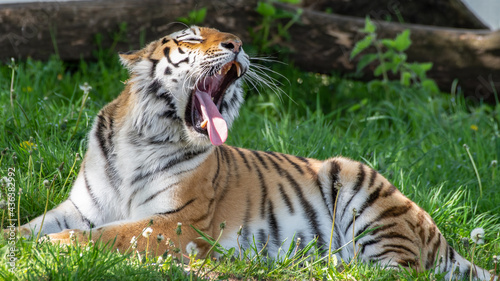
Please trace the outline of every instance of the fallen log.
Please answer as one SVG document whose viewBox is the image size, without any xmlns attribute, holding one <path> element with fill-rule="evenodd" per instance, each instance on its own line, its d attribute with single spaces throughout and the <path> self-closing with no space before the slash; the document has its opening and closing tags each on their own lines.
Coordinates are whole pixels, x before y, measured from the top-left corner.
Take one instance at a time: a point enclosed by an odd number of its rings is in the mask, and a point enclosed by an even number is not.
<svg viewBox="0 0 500 281">
<path fill-rule="evenodd" d="M 424 62 L 433 62 L 433 68 L 427 75 L 434 79 L 442 90 L 449 92 L 455 79 L 468 98 L 478 101 L 483 100 L 495 102 L 495 93 L 500 93 L 500 31 L 479 30 L 437 27 L 414 24 L 404 24 L 375 21 L 377 26 L 377 33 L 379 38 L 393 38 L 404 30 L 409 29 L 411 33 L 412 46 L 406 51 L 409 61 Z M 353 60 L 349 60 L 350 53 L 356 42 L 366 36 L 359 31 L 364 28 L 365 20 L 361 18 L 322 13 L 311 10 L 304 10 L 301 16 L 302 24 L 293 25 L 289 31 L 294 40 L 280 44 L 292 49 L 294 63 L 306 70 L 327 73 L 333 70 L 339 70 L 343 72 L 354 72 L 359 56 Z M 288 5 L 281 4 L 281 8 L 294 12 L 298 8 Z M 365 79 L 372 79 L 371 68 L 364 71 Z"/>
<path fill-rule="evenodd" d="M 119 0 L 115 1 L 95 0 L 94 1 L 40 2 L 25 4 L 0 4 L 0 58 L 6 62 L 10 57 L 23 58 L 29 57 L 45 59 L 56 52 L 63 60 L 74 60 L 93 58 L 93 52 L 97 49 L 96 34 L 102 34 L 100 44 L 104 49 L 113 46 L 115 50 L 126 50 L 139 48 L 141 44 L 157 38 L 180 28 L 180 26 L 172 23 L 192 10 L 207 7 L 207 15 L 204 25 L 210 26 L 239 35 L 246 42 L 250 42 L 249 29 L 258 25 L 261 17 L 255 11 L 257 0 L 214 1 L 204 0 L 172 0 L 168 1 L 156 0 Z M 456 78 L 459 86 L 470 99 L 494 101 L 494 91 L 500 91 L 500 32 L 425 26 L 414 24 L 402 24 L 377 21 L 377 32 L 379 37 L 393 38 L 404 29 L 410 29 L 412 45 L 407 51 L 409 61 L 433 62 L 434 66 L 428 75 L 435 80 L 443 91 L 450 91 L 453 82 Z M 348 56 L 356 41 L 365 36 L 358 31 L 364 27 L 364 18 L 328 14 L 308 9 L 304 9 L 299 23 L 293 25 L 289 30 L 291 41 L 283 40 L 276 43 L 291 50 L 291 58 L 297 66 L 309 71 L 328 73 L 333 71 L 354 72 L 357 59 L 351 61 Z M 297 7 L 281 4 L 280 8 L 295 12 Z M 366 68 L 364 79 L 371 79 L 371 70 Z M 124 23 L 128 25 L 119 32 Z"/>
</svg>

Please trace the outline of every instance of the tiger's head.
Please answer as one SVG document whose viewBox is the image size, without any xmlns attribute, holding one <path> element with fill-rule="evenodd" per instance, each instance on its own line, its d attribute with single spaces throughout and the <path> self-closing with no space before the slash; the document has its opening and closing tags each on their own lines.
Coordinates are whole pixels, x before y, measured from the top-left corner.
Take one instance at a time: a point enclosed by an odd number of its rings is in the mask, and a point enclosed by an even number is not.
<svg viewBox="0 0 500 281">
<path fill-rule="evenodd" d="M 128 82 L 133 96 L 132 123 L 138 135 L 147 137 L 153 141 L 186 142 L 195 145 L 222 145 L 228 136 L 228 129 L 238 114 L 239 108 L 243 101 L 243 95 L 241 78 L 248 70 L 250 65 L 249 58 L 243 50 L 241 40 L 234 35 L 220 32 L 214 29 L 194 26 L 166 36 L 149 44 L 143 49 L 120 54 L 121 61 L 129 70 L 131 77 Z"/>
</svg>

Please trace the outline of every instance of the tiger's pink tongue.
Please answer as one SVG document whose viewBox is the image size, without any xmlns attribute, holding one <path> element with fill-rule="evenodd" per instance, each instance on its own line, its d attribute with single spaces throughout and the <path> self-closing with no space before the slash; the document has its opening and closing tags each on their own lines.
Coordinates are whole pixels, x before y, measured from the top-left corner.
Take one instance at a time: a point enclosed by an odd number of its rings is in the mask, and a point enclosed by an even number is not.
<svg viewBox="0 0 500 281">
<path fill-rule="evenodd" d="M 228 131 L 226 121 L 222 117 L 217 107 L 212 100 L 210 94 L 198 90 L 194 93 L 200 103 L 200 106 L 202 113 L 203 120 L 208 120 L 207 129 L 211 143 L 217 146 L 222 145 L 226 140 L 228 135 Z"/>
</svg>

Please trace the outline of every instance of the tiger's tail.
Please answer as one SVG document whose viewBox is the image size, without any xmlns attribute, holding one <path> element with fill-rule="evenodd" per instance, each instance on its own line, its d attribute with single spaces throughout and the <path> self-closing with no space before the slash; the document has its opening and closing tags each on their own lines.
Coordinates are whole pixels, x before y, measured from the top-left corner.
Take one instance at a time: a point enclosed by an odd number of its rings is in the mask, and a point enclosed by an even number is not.
<svg viewBox="0 0 500 281">
<path fill-rule="evenodd" d="M 446 280 L 471 276 L 485 281 L 498 280 L 498 276 L 493 276 L 486 270 L 477 266 L 458 254 L 448 243 L 428 213 L 406 197 L 393 185 L 375 170 L 361 163 L 342 157 L 335 157 L 324 162 L 318 172 L 318 180 L 324 200 L 335 222 L 332 234 L 332 249 L 340 249 L 339 256 L 346 261 L 356 256 L 367 262 L 373 262 L 385 267 L 393 268 L 410 267 L 418 271 L 433 270 L 437 273 L 447 273 Z M 356 240 L 356 245 L 352 245 L 352 240 Z"/>
<path fill-rule="evenodd" d="M 436 267 L 436 272 L 447 272 L 444 280 L 454 280 L 462 278 L 467 277 L 467 281 L 471 275 L 475 278 L 486 281 L 498 281 L 500 276 L 493 275 L 487 270 L 480 267 L 472 263 L 460 255 L 452 248 L 448 245 L 450 253 L 447 261 L 443 262 Z"/>
</svg>

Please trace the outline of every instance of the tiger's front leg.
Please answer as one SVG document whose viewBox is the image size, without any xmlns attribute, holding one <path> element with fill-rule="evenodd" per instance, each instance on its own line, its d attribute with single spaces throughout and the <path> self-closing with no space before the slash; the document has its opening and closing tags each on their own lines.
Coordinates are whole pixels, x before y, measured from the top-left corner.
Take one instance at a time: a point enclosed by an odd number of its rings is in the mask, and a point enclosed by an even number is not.
<svg viewBox="0 0 500 281">
<path fill-rule="evenodd" d="M 96 228 L 88 230 L 68 229 L 61 232 L 47 235 L 51 243 L 68 245 L 76 243 L 86 244 L 90 241 L 108 243 L 114 248 L 123 253 L 132 250 L 142 252 L 148 251 L 151 255 L 161 255 L 167 251 L 179 257 L 183 254 L 189 254 L 195 245 L 199 257 L 205 257 L 208 251 L 210 245 L 203 240 L 197 239 L 200 235 L 187 223 L 182 225 L 167 216 L 162 215 L 158 215 L 150 218 L 132 222 L 126 221 L 112 223 Z"/>
</svg>

